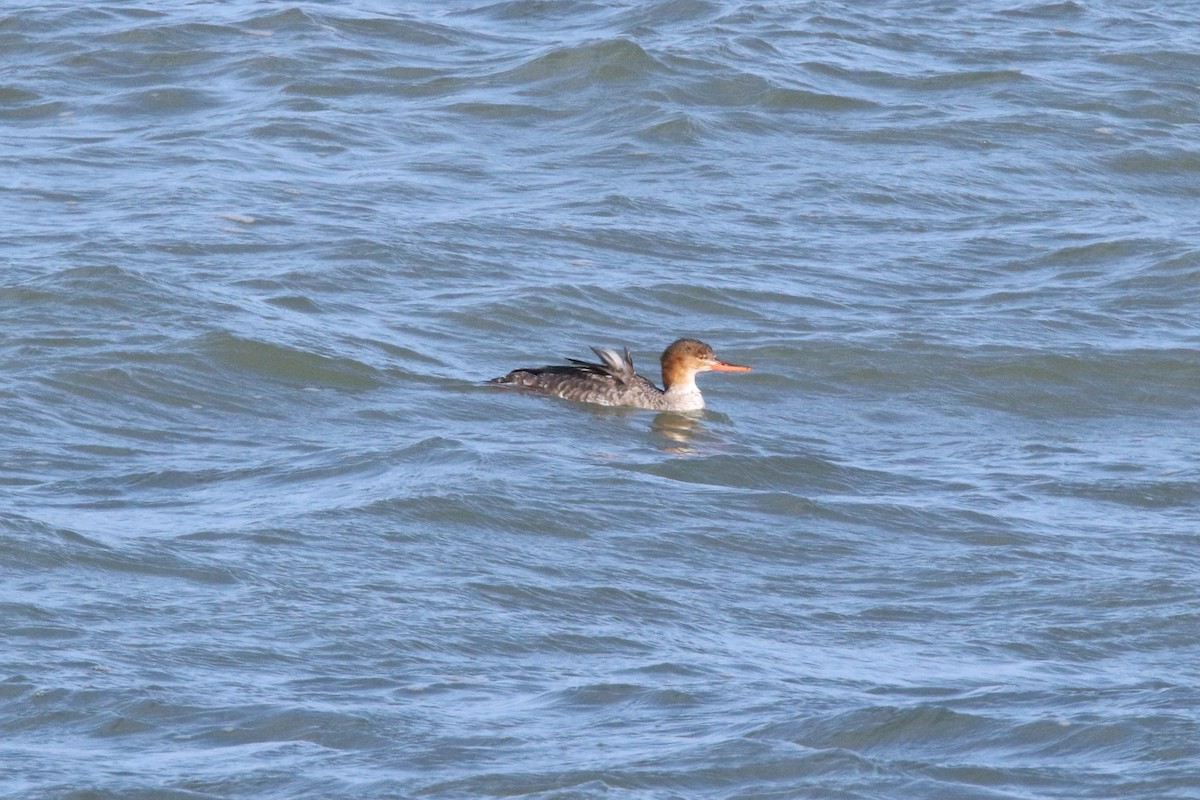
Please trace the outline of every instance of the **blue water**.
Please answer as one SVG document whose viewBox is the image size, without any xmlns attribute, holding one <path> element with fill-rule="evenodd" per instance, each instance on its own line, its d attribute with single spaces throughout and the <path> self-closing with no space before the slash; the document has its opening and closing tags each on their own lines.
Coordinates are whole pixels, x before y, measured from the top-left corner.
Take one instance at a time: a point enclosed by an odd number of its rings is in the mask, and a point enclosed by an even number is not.
<svg viewBox="0 0 1200 800">
<path fill-rule="evenodd" d="M 1200 221 L 1200 17 L 1189 3 L 935 3 L 523 2 L 120 4 L 0 9 L 0 733 L 0 796 L 7 798 L 897 798 L 1200 798 L 1200 436 Z M 599 408 L 511 392 L 483 382 L 510 369 L 590 356 L 589 345 L 625 347 L 654 380 L 660 349 L 679 335 L 697 336 L 752 373 L 701 375 L 708 409 L 691 415 Z"/>
</svg>

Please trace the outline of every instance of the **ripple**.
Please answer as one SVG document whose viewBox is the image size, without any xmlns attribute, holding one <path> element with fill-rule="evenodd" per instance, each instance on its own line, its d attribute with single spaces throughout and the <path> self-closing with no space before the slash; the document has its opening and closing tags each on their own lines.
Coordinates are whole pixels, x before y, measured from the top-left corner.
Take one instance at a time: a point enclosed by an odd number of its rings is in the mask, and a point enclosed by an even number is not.
<svg viewBox="0 0 1200 800">
<path fill-rule="evenodd" d="M 376 371 L 367 365 L 347 358 L 334 357 L 268 342 L 240 337 L 223 333 L 215 333 L 206 337 L 199 343 L 201 351 L 213 359 L 218 367 L 245 373 L 251 372 L 268 379 L 307 387 L 312 386 L 349 391 L 361 391 L 377 387 L 381 381 Z"/>
</svg>

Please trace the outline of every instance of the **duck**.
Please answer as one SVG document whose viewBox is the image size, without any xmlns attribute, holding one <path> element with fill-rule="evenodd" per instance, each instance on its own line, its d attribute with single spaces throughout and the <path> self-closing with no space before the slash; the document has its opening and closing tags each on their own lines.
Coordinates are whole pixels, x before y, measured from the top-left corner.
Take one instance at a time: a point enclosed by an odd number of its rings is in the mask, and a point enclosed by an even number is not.
<svg viewBox="0 0 1200 800">
<path fill-rule="evenodd" d="M 679 338 L 666 347 L 661 356 L 662 389 L 636 372 L 628 346 L 620 352 L 612 348 L 592 347 L 600 363 L 568 358 L 569 365 L 514 369 L 505 375 L 491 379 L 489 383 L 515 386 L 532 392 L 591 404 L 671 411 L 695 411 L 705 408 L 704 399 L 695 380 L 697 374 L 710 371 L 731 372 L 750 372 L 751 367 L 727 362 L 717 358 L 711 346 L 695 338 Z"/>
</svg>

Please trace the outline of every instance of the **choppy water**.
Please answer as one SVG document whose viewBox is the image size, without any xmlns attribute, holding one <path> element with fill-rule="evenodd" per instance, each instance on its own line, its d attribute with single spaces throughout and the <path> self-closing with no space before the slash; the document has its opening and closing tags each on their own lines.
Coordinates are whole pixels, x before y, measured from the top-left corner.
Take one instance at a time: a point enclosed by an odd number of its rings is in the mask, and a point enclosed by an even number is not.
<svg viewBox="0 0 1200 800">
<path fill-rule="evenodd" d="M 1200 16 L 1192 3 L 513 2 L 175 3 L 6 7 L 0 14 L 0 792 L 6 798 L 1200 798 L 1200 443 L 1195 424 L 1200 388 Z M 754 373 L 702 376 L 710 409 L 694 417 L 589 408 L 501 391 L 480 382 L 509 369 L 587 355 L 587 345 L 629 345 L 643 367 L 676 335 L 699 336 Z"/>
</svg>

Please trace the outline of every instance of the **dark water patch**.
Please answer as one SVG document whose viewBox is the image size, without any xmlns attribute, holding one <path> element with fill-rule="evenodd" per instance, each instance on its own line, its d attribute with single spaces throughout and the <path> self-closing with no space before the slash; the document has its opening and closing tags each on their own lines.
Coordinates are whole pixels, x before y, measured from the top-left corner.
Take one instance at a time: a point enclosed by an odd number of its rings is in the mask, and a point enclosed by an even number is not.
<svg viewBox="0 0 1200 800">
<path fill-rule="evenodd" d="M 851 84 L 876 89 L 922 92 L 937 92 L 1012 86 L 1028 79 L 1019 69 L 961 70 L 920 74 L 911 74 L 849 67 L 830 62 L 809 62 L 805 66 L 811 72 Z M 861 101 L 873 105 L 879 101 L 873 99 Z"/>
<path fill-rule="evenodd" d="M 1174 255 L 1165 253 L 1145 264 L 1135 271 L 1113 282 L 1112 287 L 1122 301 L 1137 306 L 1169 306 L 1186 297 L 1186 293 L 1179 292 L 1179 287 L 1200 285 L 1200 252 L 1188 252 Z"/>
<path fill-rule="evenodd" d="M 125 101 L 114 105 L 106 98 L 94 107 L 118 115 L 124 112 L 147 113 L 151 116 L 186 109 L 197 103 L 204 108 L 219 105 L 218 97 L 204 90 L 190 87 L 204 67 L 216 64 L 222 54 L 212 52 L 187 38 L 173 42 L 174 36 L 140 30 L 133 33 L 134 42 L 118 42 L 120 48 L 95 47 L 63 57 L 61 64 L 83 87 L 100 85 L 110 90 L 120 88 L 128 92 Z"/>
<path fill-rule="evenodd" d="M 108 498 L 118 505 L 125 498 L 131 507 L 147 502 L 151 496 L 159 497 L 159 502 L 187 506 L 195 502 L 191 493 L 223 482 L 245 480 L 262 476 L 270 470 L 266 466 L 228 470 L 214 468 L 189 470 L 185 469 L 165 469 L 114 474 L 56 482 L 47 487 L 48 492 L 61 495 L 91 498 L 93 502 L 99 498 Z"/>
<path fill-rule="evenodd" d="M 328 388 L 344 391 L 361 391 L 378 387 L 381 383 L 377 371 L 367 365 L 349 358 L 329 356 L 302 349 L 225 333 L 213 333 L 198 341 L 198 347 L 221 367 L 292 385 Z"/>
<path fill-rule="evenodd" d="M 505 291 L 501 296 L 466 311 L 451 311 L 452 315 L 466 324 L 499 331 L 554 329 L 554 318 L 572 318 L 581 329 L 601 331 L 616 309 L 624 308 L 638 315 L 661 315 L 668 307 L 651 292 L 639 292 L 633 295 L 619 288 L 595 283 L 588 271 L 581 271 L 578 282 L 569 282 L 546 286 Z M 561 357 L 591 357 L 585 347 L 593 344 L 607 346 L 625 344 L 620 342 L 600 341 L 573 344 L 569 338 L 554 346 L 563 349 L 574 346 L 584 350 L 579 353 L 563 352 L 557 353 L 531 354 L 526 358 L 557 360 Z M 647 347 L 665 347 L 670 341 L 642 343 Z M 628 342 L 634 349 L 638 342 Z"/>
<path fill-rule="evenodd" d="M 289 120 L 258 126 L 251 131 L 252 136 L 265 142 L 272 142 L 319 156 L 330 156 L 339 155 L 347 151 L 347 144 L 341 135 L 322 126 L 312 125 L 299 121 Z M 300 94 L 307 94 L 315 89 L 311 86 L 299 85 L 288 88 Z M 298 111 L 317 112 L 325 109 L 318 107 L 294 109 Z"/>
<path fill-rule="evenodd" d="M 757 98 L 757 104 L 769 111 L 805 111 L 828 112 L 874 109 L 878 105 L 871 100 L 804 89 L 784 88 L 773 88 L 765 89 Z"/>
<path fill-rule="evenodd" d="M 571 797 L 588 798 L 610 796 L 613 790 L 632 791 L 641 786 L 641 782 L 622 776 L 620 772 L 595 769 L 573 769 L 560 772 L 483 772 L 466 777 L 433 782 L 423 786 L 417 796 L 434 798 L 443 797 L 452 798 L 490 796 L 514 796 L 547 797 L 561 796 L 567 791 Z"/>
<path fill-rule="evenodd" d="M 659 662 L 630 668 L 625 670 L 616 670 L 617 674 L 626 674 L 640 676 L 647 680 L 694 679 L 702 679 L 715 677 L 707 671 L 689 664 L 674 662 Z"/>
<path fill-rule="evenodd" d="M 757 74 L 731 70 L 726 67 L 707 63 L 698 64 L 673 58 L 670 63 L 692 79 L 685 81 L 678 81 L 666 87 L 664 99 L 672 101 L 669 105 L 710 108 L 756 108 L 772 111 L 810 110 L 824 112 L 867 109 L 877 107 L 873 101 L 820 92 L 806 88 L 802 89 L 776 85 Z"/>
<path fill-rule="evenodd" d="M 625 589 L 612 586 L 554 586 L 522 584 L 486 584 L 475 583 L 469 588 L 489 602 L 507 610 L 553 612 L 569 608 L 572 615 L 590 619 L 600 619 L 613 616 L 635 616 L 646 621 L 657 619 L 665 621 L 679 616 L 678 604 L 661 594 L 650 591 Z"/>
<path fill-rule="evenodd" d="M 171 52 L 173 56 L 183 59 L 182 64 L 196 63 L 186 59 L 200 59 L 214 55 L 205 49 L 190 51 L 187 44 L 201 41 L 228 38 L 237 32 L 235 28 L 209 22 L 178 21 L 152 24 L 171 17 L 167 14 L 159 14 L 152 9 L 146 15 L 134 18 L 143 23 L 116 29 L 97 37 L 95 41 L 121 45 L 119 52 L 124 53 L 137 52 L 137 47 L 146 45 L 161 46 L 164 52 Z"/>
<path fill-rule="evenodd" d="M 1142 238 L 1121 238 L 1066 245 L 1049 250 L 1030 262 L 1030 266 L 1041 268 L 1070 268 L 1076 271 L 1060 273 L 1055 282 L 1067 283 L 1082 282 L 1080 278 L 1092 278 L 1106 274 L 1114 267 L 1128 268 L 1130 263 L 1142 263 L 1163 255 L 1173 249 L 1171 243 L 1163 240 Z"/>
<path fill-rule="evenodd" d="M 530 638 L 504 636 L 495 638 L 488 636 L 476 636 L 469 643 L 468 650 L 473 653 L 488 652 L 509 655 L 525 655 L 564 654 L 570 656 L 612 658 L 623 656 L 645 656 L 656 652 L 656 645 L 641 634 L 624 636 L 601 631 L 585 633 L 570 631 L 548 633 Z"/>
<path fill-rule="evenodd" d="M 396 85 L 408 85 L 417 82 L 423 83 L 440 79 L 447 81 L 446 85 L 458 82 L 444 78 L 444 71 L 436 67 L 411 65 L 398 65 L 385 67 L 371 73 L 380 79 Z"/>
<path fill-rule="evenodd" d="M 711 135 L 712 128 L 694 117 L 682 116 L 676 118 L 657 122 L 636 132 L 637 137 L 649 143 L 690 144 L 696 144 Z"/>
<path fill-rule="evenodd" d="M 999 10 L 998 15 L 1021 18 L 1026 17 L 1037 19 L 1071 19 L 1088 13 L 1088 9 L 1082 4 L 1068 0 L 1064 2 L 1035 2 L 1022 4 Z"/>
<path fill-rule="evenodd" d="M 558 690 L 548 697 L 542 698 L 543 703 L 555 712 L 599 713 L 619 718 L 632 714 L 643 714 L 657 710 L 676 712 L 689 709 L 698 709 L 704 707 L 704 699 L 700 694 L 680 688 L 619 683 L 589 684 Z"/>
<path fill-rule="evenodd" d="M 459 102 L 448 105 L 447 111 L 482 120 L 507 122 L 522 127 L 532 127 L 543 123 L 561 119 L 567 116 L 566 112 L 550 109 L 535 105 L 511 103 L 477 102 Z"/>
<path fill-rule="evenodd" d="M 311 10 L 294 7 L 287 7 L 276 10 L 269 9 L 247 16 L 241 24 L 247 30 L 264 32 L 272 35 L 281 34 L 294 34 L 315 35 L 320 38 L 325 29 L 319 14 Z"/>
<path fill-rule="evenodd" d="M 153 89 L 144 90 L 118 98 L 100 107 L 103 111 L 124 117 L 192 114 L 208 112 L 222 103 L 214 94 L 205 91 L 183 87 L 160 87 Z"/>
<path fill-rule="evenodd" d="M 379 501 L 378 507 L 407 519 L 456 528 L 461 527 L 505 530 L 529 535 L 574 538 L 587 538 L 605 525 L 593 515 L 572 517 L 561 513 L 557 508 L 529 506 L 517 499 L 507 497 L 500 493 L 481 492 L 443 495 L 416 494 Z"/>
<path fill-rule="evenodd" d="M 1113 64 L 1128 68 L 1130 76 L 1152 76 L 1162 79 L 1166 87 L 1177 89 L 1185 89 L 1194 93 L 1195 86 L 1179 80 L 1179 76 L 1186 74 L 1191 70 L 1200 69 L 1200 55 L 1193 51 L 1177 49 L 1167 46 L 1165 42 L 1159 42 L 1157 46 L 1147 48 L 1141 51 L 1122 51 L 1099 54 L 1096 59 L 1100 64 Z M 1164 25 L 1171 25 L 1173 21 L 1164 20 Z"/>
<path fill-rule="evenodd" d="M 324 748 L 335 750 L 349 750 L 372 749 L 385 745 L 390 739 L 387 731 L 369 717 L 343 712 L 334 712 L 298 707 L 265 707 L 252 706 L 243 708 L 225 708 L 218 711 L 206 711 L 188 722 L 198 730 L 193 738 L 216 747 L 225 747 L 278 742 L 309 742 Z"/>
<path fill-rule="evenodd" d="M 1186 350 L 1158 351 L 1140 347 L 1108 352 L 1082 351 L 1075 353 L 1014 353 L 1012 358 L 999 355 L 973 362 L 968 373 L 979 382 L 966 387 L 977 399 L 1017 413 L 1046 414 L 1069 417 L 1124 413 L 1125 409 L 1135 405 L 1143 413 L 1168 413 L 1188 407 L 1200 388 L 1200 354 Z M 998 381 L 1007 387 L 1000 393 L 994 392 Z"/>
<path fill-rule="evenodd" d="M 64 800 L 219 800 L 226 796 L 222 791 L 227 782 L 219 782 L 215 792 L 203 790 L 182 789 L 162 786 L 156 783 L 152 785 L 142 785 L 139 781 L 115 779 L 110 779 L 85 790 L 73 790 L 61 785 L 56 786 L 64 792 L 60 795 Z M 115 784 L 110 788 L 102 784 L 107 783 Z"/>
<path fill-rule="evenodd" d="M 245 542 L 266 548 L 295 544 L 299 538 L 296 531 L 291 529 L 280 529 L 239 527 L 233 530 L 211 530 L 191 531 L 181 534 L 177 538 L 185 542 L 192 541 L 203 543 Z"/>
<path fill-rule="evenodd" d="M 68 305 L 93 312 L 88 316 L 95 317 L 96 310 L 146 313 L 147 306 L 166 305 L 176 295 L 168 281 L 155 277 L 153 273 L 114 265 L 55 268 L 21 282 L 4 286 L 2 291 L 26 302 L 57 306 Z"/>
<path fill-rule="evenodd" d="M 564 11 L 564 7 L 551 0 L 501 0 L 497 2 L 485 2 L 470 8 L 459 8 L 449 11 L 448 15 L 454 17 L 481 17 L 493 20 L 509 21 L 514 20 L 524 24 L 539 21 L 558 21 Z M 572 3 L 568 11 L 575 19 L 605 8 L 601 3 Z"/>
<path fill-rule="evenodd" d="M 47 101 L 45 102 L 30 102 L 18 105 L 14 102 L 8 107 L 0 110 L 0 120 L 19 121 L 45 120 L 52 118 L 59 119 L 72 113 L 72 107 L 69 103 L 62 101 Z"/>
<path fill-rule="evenodd" d="M 1146 417 L 1172 415 L 1190 407 L 1200 381 L 1196 353 L 1185 348 L 1158 349 L 1145 346 L 1124 346 L 1111 349 L 1001 346 L 982 343 L 975 347 L 946 349 L 935 342 L 916 337 L 908 343 L 881 342 L 869 348 L 807 342 L 803 354 L 807 379 L 832 391 L 888 395 L 892 398 L 924 398 L 918 402 L 941 404 L 953 400 L 1035 418 L 1078 418 L 1126 414 L 1131 407 Z"/>
<path fill-rule="evenodd" d="M 34 395 L 40 399 L 66 396 L 77 398 L 80 406 L 62 415 L 61 422 L 72 425 L 84 425 L 114 432 L 126 429 L 135 440 L 136 430 L 151 420 L 169 420 L 176 424 L 167 431 L 158 431 L 168 439 L 182 435 L 204 435 L 206 420 L 213 412 L 247 412 L 261 409 L 260 397 L 230 395 L 221 384 L 198 387 L 195 374 L 174 364 L 134 365 L 119 367 L 70 369 L 42 381 L 42 387 Z M 129 361 L 137 360 L 138 355 L 126 354 Z"/>
<path fill-rule="evenodd" d="M 299 295 L 281 295 L 268 298 L 264 301 L 270 304 L 288 310 L 303 313 L 321 313 L 322 309 L 318 304 L 308 297 Z"/>
<path fill-rule="evenodd" d="M 937 705 L 920 705 L 909 708 L 878 706 L 825 717 L 802 719 L 769 727 L 751 738 L 785 739 L 802 746 L 819 750 L 842 749 L 865 755 L 899 757 L 917 750 L 927 754 L 933 752 L 946 755 L 971 749 L 979 738 L 991 735 L 1000 727 L 996 722 L 977 715 L 959 712 Z"/>
<path fill-rule="evenodd" d="M 4 547 L 12 560 L 7 562 L 14 565 L 23 563 L 27 566 L 46 567 L 67 562 L 70 553 L 78 552 L 103 551 L 108 549 L 106 545 L 72 530 L 57 527 L 17 514 L 5 514 L 0 520 L 4 537 Z"/>
<path fill-rule="evenodd" d="M 727 488 L 794 492 L 802 497 L 825 494 L 902 494 L 915 490 L 893 474 L 836 464 L 816 456 L 756 456 L 713 455 L 701 458 L 674 460 L 643 465 L 630 465 L 626 468 L 672 480 Z"/>
<path fill-rule="evenodd" d="M 465 46 L 468 39 L 460 28 L 420 19 L 407 15 L 388 16 L 366 15 L 324 12 L 313 17 L 344 35 L 359 46 L 344 50 L 361 58 L 368 52 L 360 44 L 374 40 L 379 46 L 387 50 L 403 45 L 432 49 Z"/>
<path fill-rule="evenodd" d="M 600 87 L 624 86 L 637 83 L 652 75 L 670 72 L 663 63 L 634 41 L 626 37 L 557 48 L 537 56 L 515 68 L 500 73 L 491 80 L 501 83 L 520 86 L 539 87 L 536 91 L 527 89 L 537 95 L 584 90 L 592 93 Z"/>
<path fill-rule="evenodd" d="M 1048 481 L 1030 488 L 1064 497 L 1087 498 L 1103 502 L 1145 509 L 1193 508 L 1200 497 L 1200 479 L 1182 477 L 1178 479 L 1146 479 L 1133 481 L 1105 480 L 1084 482 L 1074 481 Z"/>
<path fill-rule="evenodd" d="M 28 106 L 32 104 L 36 101 L 42 100 L 42 96 L 34 91 L 12 86 L 0 86 L 0 106 L 6 107 L 15 106 Z"/>
<path fill-rule="evenodd" d="M 1108 160 L 1108 166 L 1117 173 L 1151 178 L 1158 177 L 1181 178 L 1200 172 L 1200 151 L 1191 149 L 1174 148 L 1168 149 L 1156 149 L 1136 148 Z M 1182 187 L 1186 192 L 1188 187 Z M 1189 192 L 1192 197 L 1196 194 Z"/>
<path fill-rule="evenodd" d="M 0 553 L 7 553 L 6 561 L 10 566 L 35 573 L 47 571 L 76 575 L 104 575 L 112 573 L 180 579 L 202 585 L 230 585 L 238 583 L 239 576 L 227 566 L 209 561 L 185 550 L 176 551 L 143 543 L 128 544 L 85 535 L 73 530 L 57 527 L 21 516 L 11 516 L 0 520 Z"/>
</svg>

